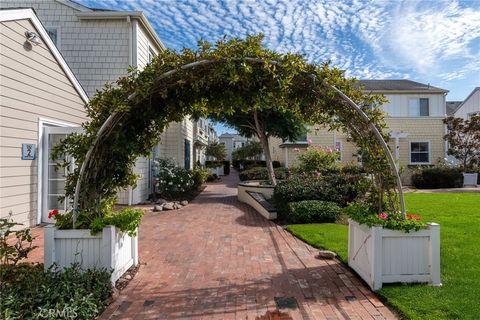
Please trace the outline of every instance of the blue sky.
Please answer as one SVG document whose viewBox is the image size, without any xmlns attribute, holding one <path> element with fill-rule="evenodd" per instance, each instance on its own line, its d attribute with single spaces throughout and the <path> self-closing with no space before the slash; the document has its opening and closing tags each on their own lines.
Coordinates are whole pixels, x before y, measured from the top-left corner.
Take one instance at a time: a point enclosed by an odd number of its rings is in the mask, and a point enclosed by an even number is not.
<svg viewBox="0 0 480 320">
<path fill-rule="evenodd" d="M 345 1 L 323 0 L 259 0 L 255 1 L 219 0 L 105 0 L 101 1 L 81 0 L 77 1 L 91 7 L 143 11 L 166 46 L 178 50 L 184 47 L 194 47 L 199 39 L 214 41 L 223 35 L 241 37 L 247 34 L 265 33 L 265 46 L 283 52 L 296 52 L 304 54 L 309 61 L 318 62 L 330 60 L 332 64 L 347 71 L 347 75 L 361 79 L 410 79 L 450 90 L 447 100 L 463 100 L 476 86 L 480 86 L 480 0 L 464 1 L 453 0 L 445 1 L 438 0 L 426 1 L 407 0 L 403 1 L 365 1 L 357 0 Z"/>
</svg>

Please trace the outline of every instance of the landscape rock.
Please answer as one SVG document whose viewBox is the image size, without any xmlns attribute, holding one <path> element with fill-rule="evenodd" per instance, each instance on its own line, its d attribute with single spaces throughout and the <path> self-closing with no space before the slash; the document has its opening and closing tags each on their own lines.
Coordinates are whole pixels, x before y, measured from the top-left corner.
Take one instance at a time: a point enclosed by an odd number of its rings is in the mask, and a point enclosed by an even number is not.
<svg viewBox="0 0 480 320">
<path fill-rule="evenodd" d="M 163 204 L 163 210 L 173 210 L 175 209 L 174 204 L 175 203 L 170 202 L 166 202 L 168 203 Z"/>
<path fill-rule="evenodd" d="M 156 212 L 164 210 L 162 209 L 164 208 L 160 205 L 156 205 L 153 207 L 153 211 Z"/>
<path fill-rule="evenodd" d="M 184 200 L 179 203 L 183 206 L 184 206 L 188 205 L 188 201 L 186 200 Z"/>
<path fill-rule="evenodd" d="M 125 279 L 130 280 L 132 279 L 132 276 L 130 274 L 126 274 L 125 277 Z"/>
<path fill-rule="evenodd" d="M 156 202 L 156 204 L 160 204 L 161 205 L 167 203 L 167 201 L 165 199 L 161 198 L 159 198 Z"/>
<path fill-rule="evenodd" d="M 336 253 L 328 250 L 320 250 L 318 253 L 317 258 L 330 259 L 334 259 L 336 257 Z"/>
</svg>

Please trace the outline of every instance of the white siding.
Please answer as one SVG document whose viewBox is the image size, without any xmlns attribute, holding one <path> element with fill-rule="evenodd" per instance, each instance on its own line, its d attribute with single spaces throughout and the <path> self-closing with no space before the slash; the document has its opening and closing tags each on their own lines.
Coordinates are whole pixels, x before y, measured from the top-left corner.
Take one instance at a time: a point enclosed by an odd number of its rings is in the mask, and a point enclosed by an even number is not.
<svg viewBox="0 0 480 320">
<path fill-rule="evenodd" d="M 94 94 L 96 89 L 101 89 L 106 82 L 113 82 L 126 73 L 129 59 L 129 49 L 128 42 L 132 26 L 122 19 L 114 20 L 79 20 L 76 14 L 78 10 L 52 0 L 34 1 L 16 0 L 18 1 L 4 0 L 0 2 L 0 8 L 17 8 L 22 7 L 34 9 L 39 19 L 46 28 L 53 27 L 58 27 L 59 49 L 74 74 L 90 97 Z"/>
<path fill-rule="evenodd" d="M 158 50 L 154 47 L 156 47 L 153 43 L 152 39 L 148 36 L 144 28 L 136 23 L 136 27 L 137 49 L 137 67 L 142 70 L 149 62 L 149 53 L 150 49 L 155 55 L 158 54 Z"/>
<path fill-rule="evenodd" d="M 460 117 L 466 119 L 467 119 L 469 114 L 476 112 L 480 112 L 480 88 L 476 88 L 468 98 L 464 101 L 460 107 L 455 113 L 455 117 Z"/>
<path fill-rule="evenodd" d="M 389 116 L 394 117 L 409 117 L 409 99 L 428 98 L 429 100 L 429 112 L 431 117 L 444 117 L 446 112 L 445 111 L 445 96 L 442 94 L 404 94 L 384 94 L 389 101 L 383 105 L 382 108 Z"/>
<path fill-rule="evenodd" d="M 26 30 L 35 31 L 34 27 L 29 20 L 20 20 L 0 23 L 0 94 L 0 214 L 2 218 L 11 214 L 15 221 L 30 226 L 36 224 L 37 208 L 37 190 L 38 184 L 37 169 L 37 160 L 21 160 L 21 143 L 31 143 L 37 145 L 38 155 L 38 128 L 39 118 L 45 118 L 79 125 L 86 120 L 83 101 L 74 87 L 44 42 L 28 50 L 24 48 L 25 38 L 24 34 Z"/>
</svg>

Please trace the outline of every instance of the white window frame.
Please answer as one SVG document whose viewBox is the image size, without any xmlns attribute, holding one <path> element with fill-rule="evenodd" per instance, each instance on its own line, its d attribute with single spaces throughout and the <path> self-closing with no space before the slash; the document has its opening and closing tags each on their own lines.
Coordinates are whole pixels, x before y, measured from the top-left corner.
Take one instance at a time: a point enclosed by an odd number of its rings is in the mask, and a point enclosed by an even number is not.
<svg viewBox="0 0 480 320">
<path fill-rule="evenodd" d="M 54 44 L 60 51 L 61 47 L 61 27 L 59 26 L 46 26 L 45 28 L 47 32 L 47 35 L 50 37 L 50 35 L 48 34 L 50 31 L 55 30 L 56 34 L 56 42 L 53 41 L 54 40 L 50 38 Z"/>
<path fill-rule="evenodd" d="M 148 48 L 148 54 L 147 59 L 149 64 L 150 63 L 152 62 L 154 57 L 158 55 L 157 54 L 150 45 Z"/>
<path fill-rule="evenodd" d="M 420 96 L 411 96 L 409 97 L 408 98 L 408 102 L 407 106 L 408 110 L 408 116 L 417 118 L 420 117 L 430 117 L 431 115 L 431 101 L 430 97 Z M 427 99 L 428 101 L 428 114 L 429 115 L 425 116 L 420 115 L 420 99 Z M 413 115 L 411 112 L 410 105 L 410 101 L 413 100 L 417 100 L 418 102 L 419 111 L 419 115 Z"/>
<path fill-rule="evenodd" d="M 409 165 L 430 165 L 431 163 L 431 141 L 429 140 L 410 140 L 408 145 L 409 155 L 408 154 L 409 157 L 408 161 Z M 412 155 L 411 148 L 411 144 L 413 143 L 427 143 L 428 145 L 428 162 L 412 162 L 411 159 L 411 153 Z"/>
<path fill-rule="evenodd" d="M 343 161 L 343 145 L 342 141 L 337 140 L 336 142 L 335 140 L 335 144 L 334 147 L 337 152 L 337 143 L 339 146 L 338 151 L 340 155 L 340 157 L 339 161 Z"/>
</svg>

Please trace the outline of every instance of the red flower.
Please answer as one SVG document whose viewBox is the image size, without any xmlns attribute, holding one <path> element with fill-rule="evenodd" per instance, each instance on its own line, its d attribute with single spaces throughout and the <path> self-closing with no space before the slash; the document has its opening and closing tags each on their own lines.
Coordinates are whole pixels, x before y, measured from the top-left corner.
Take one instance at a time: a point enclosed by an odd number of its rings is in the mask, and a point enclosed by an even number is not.
<svg viewBox="0 0 480 320">
<path fill-rule="evenodd" d="M 59 211 L 55 209 L 55 210 L 50 211 L 48 215 L 49 220 L 50 219 L 54 217 L 58 214 L 59 214 Z"/>
<path fill-rule="evenodd" d="M 379 214 L 378 213 L 378 218 L 385 220 L 388 219 L 388 214 L 384 212 L 383 212 Z"/>
<path fill-rule="evenodd" d="M 417 221 L 421 220 L 421 217 L 419 215 L 407 214 L 406 216 L 407 220 L 417 220 Z"/>
</svg>

